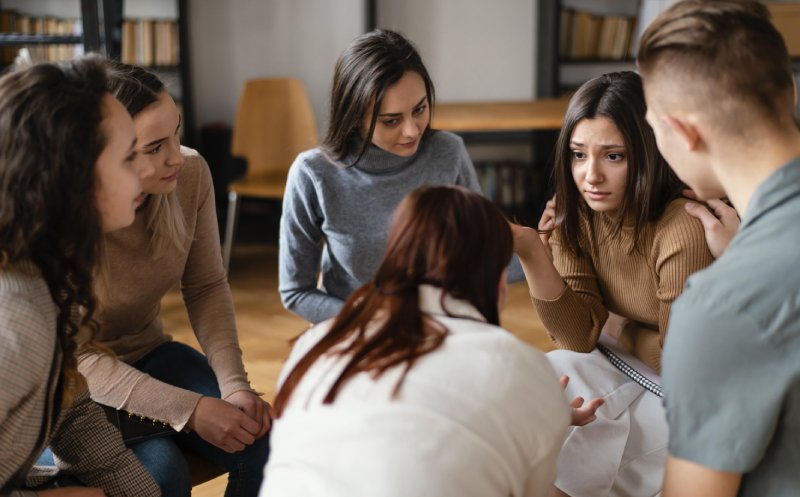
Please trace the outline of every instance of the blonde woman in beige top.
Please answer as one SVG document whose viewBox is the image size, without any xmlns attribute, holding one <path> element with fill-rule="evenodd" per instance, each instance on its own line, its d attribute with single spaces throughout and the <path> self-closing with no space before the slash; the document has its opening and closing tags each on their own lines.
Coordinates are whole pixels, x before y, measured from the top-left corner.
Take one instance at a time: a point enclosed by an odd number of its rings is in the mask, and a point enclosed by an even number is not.
<svg viewBox="0 0 800 497">
<path fill-rule="evenodd" d="M 158 487 L 97 406 L 89 398 L 84 378 L 77 371 L 75 336 L 81 325 L 91 325 L 96 302 L 91 287 L 103 232 L 131 224 L 141 188 L 140 177 L 154 170 L 134 161 L 134 127 L 124 107 L 107 92 L 103 65 L 98 60 L 80 59 L 64 65 L 41 64 L 3 76 L 0 80 L 0 386 L 0 495 L 4 497 L 110 496 L 147 497 L 160 495 Z M 55 469 L 36 466 L 37 457 L 48 444 L 55 456 Z M 82 320 L 72 311 L 76 305 L 86 310 Z"/>
<path fill-rule="evenodd" d="M 207 164 L 196 151 L 179 146 L 180 116 L 175 103 L 157 77 L 141 68 L 110 62 L 110 89 L 132 114 L 141 158 L 156 166 L 156 176 L 143 183 L 144 199 L 132 226 L 105 237 L 106 260 L 102 285 L 98 287 L 100 332 L 97 340 L 116 354 L 116 359 L 96 350 L 83 349 L 79 366 L 88 381 L 92 397 L 96 402 L 168 423 L 176 431 L 173 436 L 143 441 L 131 446 L 160 485 L 164 494 L 177 497 L 191 495 L 188 467 L 180 448 L 194 451 L 230 473 L 226 496 L 256 496 L 268 453 L 267 434 L 270 424 L 269 405 L 249 386 L 238 341 L 231 295 L 222 263 L 212 183 Z M 205 354 L 170 339 L 159 316 L 161 298 L 179 283 L 194 332 Z"/>
<path fill-rule="evenodd" d="M 569 396 L 604 397 L 605 404 L 597 410 L 597 422 L 571 429 L 560 456 L 556 495 L 585 496 L 656 495 L 660 490 L 666 454 L 667 428 L 660 397 L 648 391 L 616 368 L 596 347 L 599 342 L 627 360 L 640 374 L 659 384 L 659 362 L 672 302 L 681 292 L 688 276 L 712 262 L 701 224 L 688 213 L 680 196 L 682 185 L 657 150 L 654 134 L 645 120 L 645 107 L 641 79 L 633 72 L 607 74 L 584 84 L 571 99 L 557 145 L 554 173 L 556 187 L 555 228 L 549 241 L 552 254 L 532 229 L 515 227 L 515 251 L 519 254 L 535 308 L 559 350 L 547 355 L 558 372 L 569 377 Z"/>
</svg>

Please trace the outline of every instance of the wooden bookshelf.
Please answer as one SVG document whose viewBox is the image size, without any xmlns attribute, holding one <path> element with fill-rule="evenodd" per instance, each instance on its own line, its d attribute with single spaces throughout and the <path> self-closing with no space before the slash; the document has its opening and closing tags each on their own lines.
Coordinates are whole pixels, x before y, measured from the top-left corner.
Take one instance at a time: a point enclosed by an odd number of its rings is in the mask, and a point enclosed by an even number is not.
<svg viewBox="0 0 800 497">
<path fill-rule="evenodd" d="M 37 60 L 64 60 L 80 53 L 98 52 L 115 59 L 121 59 L 123 44 L 123 12 L 126 0 L 73 0 L 79 7 L 79 18 L 59 19 L 47 12 L 36 11 L 36 4 L 17 2 L 10 9 L 0 10 L 4 14 L 0 19 L 0 69 L 12 63 L 19 47 L 31 47 Z M 183 117 L 183 141 L 191 147 L 197 143 L 194 122 L 194 113 L 190 80 L 188 40 L 188 0 L 173 0 L 177 8 L 177 18 L 144 20 L 144 25 L 152 21 L 151 27 L 158 23 L 169 23 L 169 42 L 166 48 L 169 53 L 156 51 L 155 29 L 149 47 L 153 55 L 142 59 L 122 60 L 126 62 L 144 66 L 162 76 L 182 109 Z M 57 23 L 70 21 L 72 30 L 81 34 L 69 34 L 64 32 L 65 27 Z M 40 32 L 54 27 L 63 31 L 56 33 Z M 143 53 L 149 53 L 148 47 L 135 47 Z M 29 32 L 17 32 L 18 27 Z M 16 24 L 17 18 L 26 20 Z M 32 20 L 42 24 L 34 26 Z"/>
<path fill-rule="evenodd" d="M 30 57 L 35 61 L 54 61 L 68 59 L 79 53 L 97 48 L 93 43 L 96 38 L 92 35 L 99 30 L 96 22 L 92 25 L 92 20 L 98 18 L 90 13 L 85 17 L 90 23 L 86 23 L 78 16 L 54 16 L 44 12 L 33 14 L 25 10 L 26 4 L 21 4 L 21 8 L 0 8 L 0 66 L 5 67 L 13 63 L 20 49 L 26 47 L 30 48 Z M 97 7 L 97 0 L 84 0 L 86 11 L 94 11 Z"/>
<path fill-rule="evenodd" d="M 0 33 L 0 45 L 5 46 L 47 45 L 60 44 L 83 44 L 83 37 L 75 35 L 48 35 L 30 34 L 8 33 Z"/>
<path fill-rule="evenodd" d="M 639 24 L 641 4 L 639 0 L 603 2 L 585 0 L 540 0 L 538 35 L 537 96 L 542 97 L 556 97 L 562 95 L 588 79 L 604 72 L 636 68 L 631 48 L 634 42 Z"/>
</svg>

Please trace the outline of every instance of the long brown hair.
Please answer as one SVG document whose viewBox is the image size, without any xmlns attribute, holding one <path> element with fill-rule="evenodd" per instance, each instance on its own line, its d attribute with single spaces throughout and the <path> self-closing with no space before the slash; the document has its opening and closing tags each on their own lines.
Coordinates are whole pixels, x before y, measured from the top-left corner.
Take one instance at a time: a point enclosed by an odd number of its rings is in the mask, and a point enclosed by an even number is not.
<svg viewBox="0 0 800 497">
<path fill-rule="evenodd" d="M 424 81 L 429 108 L 433 110 L 435 93 L 433 83 L 418 52 L 410 41 L 395 31 L 378 29 L 360 36 L 341 54 L 336 63 L 332 86 L 328 124 L 321 148 L 335 161 L 343 161 L 350 153 L 355 153 L 357 159 L 351 165 L 357 163 L 366 152 L 371 142 L 380 108 L 385 91 L 400 80 L 407 71 L 417 72 Z M 364 118 L 371 104 L 373 104 L 369 127 L 358 151 L 351 150 L 360 136 Z"/>
<path fill-rule="evenodd" d="M 575 128 L 582 119 L 606 118 L 614 123 L 623 137 L 628 163 L 628 170 L 624 195 L 619 210 L 616 232 L 618 234 L 626 221 L 633 221 L 634 242 L 632 249 L 637 248 L 641 232 L 647 223 L 655 222 L 663 213 L 668 203 L 679 196 L 683 185 L 659 152 L 653 130 L 645 120 L 646 108 L 641 78 L 634 72 L 626 71 L 602 75 L 587 82 L 571 98 L 557 142 L 553 172 L 557 197 L 556 208 L 556 217 L 559 233 L 566 249 L 575 254 L 582 254 L 584 240 L 581 230 L 582 220 L 587 220 L 591 226 L 594 214 L 580 194 L 572 175 L 572 154 L 570 142 Z"/>
<path fill-rule="evenodd" d="M 95 164 L 107 142 L 101 126 L 104 116 L 103 98 L 107 95 L 105 69 L 96 58 L 90 57 L 63 64 L 40 64 L 7 75 L 0 79 L 0 248 L 7 267 L 29 260 L 37 266 L 46 282 L 58 311 L 56 332 L 63 356 L 64 390 L 62 406 L 70 405 L 77 391 L 86 386 L 77 371 L 75 336 L 82 324 L 94 330 L 95 299 L 92 289 L 92 277 L 98 254 L 102 232 L 101 218 L 95 202 L 96 186 Z M 83 311 L 80 321 L 72 311 L 81 307 Z"/>
<path fill-rule="evenodd" d="M 405 363 L 405 370 L 395 389 L 395 395 L 399 390 L 406 375 L 417 359 L 437 349 L 444 341 L 448 330 L 420 309 L 419 286 L 426 283 L 442 289 L 442 307 L 450 314 L 443 304 L 445 295 L 471 303 L 490 324 L 499 325 L 498 302 L 498 282 L 512 256 L 513 240 L 509 226 L 500 211 L 487 199 L 462 187 L 450 186 L 420 187 L 407 195 L 395 213 L 384 258 L 373 280 L 356 291 L 347 301 L 328 332 L 297 364 L 287 377 L 273 404 L 278 417 L 282 414 L 295 388 L 309 369 L 320 357 L 336 348 L 336 354 L 351 356 L 346 366 L 324 399 L 324 403 L 332 403 L 345 383 L 358 373 L 370 371 L 379 376 L 393 366 Z M 380 312 L 381 319 L 375 323 Z"/>
</svg>

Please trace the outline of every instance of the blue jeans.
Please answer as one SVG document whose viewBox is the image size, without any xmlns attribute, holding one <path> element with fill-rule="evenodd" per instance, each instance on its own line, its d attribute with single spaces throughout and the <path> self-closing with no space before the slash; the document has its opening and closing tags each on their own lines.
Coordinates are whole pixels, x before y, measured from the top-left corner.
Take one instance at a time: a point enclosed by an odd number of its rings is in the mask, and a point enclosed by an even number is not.
<svg viewBox="0 0 800 497">
<path fill-rule="evenodd" d="M 165 497 L 189 497 L 191 493 L 189 469 L 181 450 L 192 451 L 211 462 L 229 474 L 225 497 L 257 497 L 263 475 L 263 470 L 269 454 L 268 434 L 239 452 L 230 454 L 205 441 L 195 433 L 177 433 L 172 436 L 155 438 L 135 444 L 131 448 L 159 485 Z M 168 342 L 160 346 L 132 366 L 163 382 L 210 397 L 221 398 L 217 379 L 205 356 L 191 347 L 178 342 Z M 52 453 L 47 448 L 36 464 L 54 465 Z"/>
<path fill-rule="evenodd" d="M 230 454 L 205 441 L 195 433 L 179 433 L 173 436 L 150 439 L 130 447 L 159 484 L 164 496 L 188 497 L 191 493 L 189 470 L 181 449 L 194 452 L 211 462 L 229 474 L 225 497 L 257 497 L 263 475 L 263 470 L 269 455 L 268 435 L 263 437 L 241 451 Z M 163 382 L 210 397 L 221 398 L 217 379 L 205 356 L 190 346 L 172 341 L 160 346 L 132 366 Z"/>
</svg>

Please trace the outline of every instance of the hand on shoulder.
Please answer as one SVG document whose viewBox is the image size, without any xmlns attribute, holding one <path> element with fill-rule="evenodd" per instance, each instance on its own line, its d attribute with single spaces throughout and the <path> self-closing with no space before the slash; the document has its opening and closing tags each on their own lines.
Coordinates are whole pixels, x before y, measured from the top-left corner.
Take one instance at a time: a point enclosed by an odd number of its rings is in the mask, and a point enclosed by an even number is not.
<svg viewBox="0 0 800 497">
<path fill-rule="evenodd" d="M 716 259 L 720 257 L 738 230 L 740 223 L 739 216 L 735 209 L 720 199 L 711 199 L 701 203 L 693 191 L 687 189 L 682 192 L 687 197 L 696 201 L 685 204 L 686 211 L 702 223 L 709 250 Z"/>
</svg>

